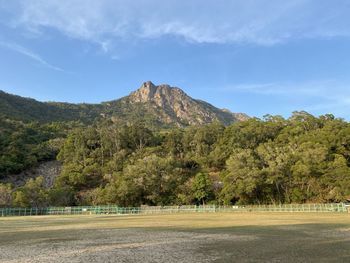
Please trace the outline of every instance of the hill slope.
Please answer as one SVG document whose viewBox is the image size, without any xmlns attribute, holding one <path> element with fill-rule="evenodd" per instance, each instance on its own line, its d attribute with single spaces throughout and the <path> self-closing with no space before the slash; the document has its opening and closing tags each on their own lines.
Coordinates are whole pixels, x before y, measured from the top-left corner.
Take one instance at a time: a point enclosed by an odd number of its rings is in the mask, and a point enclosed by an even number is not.
<svg viewBox="0 0 350 263">
<path fill-rule="evenodd" d="M 0 115 L 12 119 L 26 122 L 33 121 L 37 121 L 42 123 L 46 123 L 54 121 L 69 121 L 81 119 L 81 120 L 86 121 L 91 120 L 98 117 L 99 112 L 102 108 L 101 105 L 87 104 L 73 104 L 67 103 L 45 102 L 40 102 L 30 98 L 26 98 L 15 95 L 9 94 L 0 90 Z"/>
<path fill-rule="evenodd" d="M 84 122 L 91 122 L 97 118 L 108 118 L 128 122 L 138 119 L 160 126 L 179 126 L 198 125 L 210 123 L 214 121 L 219 121 L 226 125 L 239 120 L 243 120 L 249 117 L 244 114 L 237 114 L 224 110 L 219 109 L 208 103 L 203 101 L 193 99 L 180 89 L 166 85 L 155 86 L 152 82 L 148 81 L 143 84 L 139 89 L 133 92 L 128 96 L 115 100 L 98 104 L 78 104 L 47 102 L 40 102 L 33 99 L 13 95 L 0 91 L 0 115 L 5 116 L 11 119 L 25 121 L 38 121 L 44 123 L 55 121 L 67 121 L 80 120 Z"/>
</svg>

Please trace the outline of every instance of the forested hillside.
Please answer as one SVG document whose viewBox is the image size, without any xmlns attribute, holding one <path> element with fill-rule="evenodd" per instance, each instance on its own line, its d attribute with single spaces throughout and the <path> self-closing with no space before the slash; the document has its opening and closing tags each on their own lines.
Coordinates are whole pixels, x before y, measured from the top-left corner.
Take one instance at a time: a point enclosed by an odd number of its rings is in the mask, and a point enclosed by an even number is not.
<svg viewBox="0 0 350 263">
<path fill-rule="evenodd" d="M 74 122 L 40 124 L 37 122 L 30 122 L 26 123 L 5 118 L 0 118 L 0 179 L 9 174 L 16 174 L 41 162 L 55 159 L 62 145 L 67 134 L 73 127 L 77 127 L 82 124 Z"/>
<path fill-rule="evenodd" d="M 75 104 L 55 102 L 40 102 L 30 98 L 25 98 L 0 91 L 0 178 L 10 174 L 18 174 L 26 169 L 34 167 L 40 162 L 55 159 L 62 140 L 73 127 L 81 126 L 85 127 L 94 123 L 98 125 L 102 122 L 107 122 L 129 124 L 140 122 L 153 131 L 178 127 L 185 127 L 191 125 L 202 125 L 217 121 L 226 125 L 242 120 L 248 119 L 247 115 L 219 109 L 208 103 L 193 99 L 180 89 L 165 84 L 157 86 L 149 81 L 143 83 L 140 88 L 128 95 L 119 99 L 97 104 Z"/>
<path fill-rule="evenodd" d="M 63 163 L 62 172 L 51 189 L 46 189 L 43 185 L 43 178 L 32 179 L 23 187 L 14 190 L 10 185 L 0 185 L 0 206 L 92 205 L 105 204 L 116 204 L 122 206 L 210 203 L 223 204 L 334 202 L 344 201 L 350 197 L 350 123 L 327 114 L 318 118 L 304 112 L 295 112 L 288 120 L 278 116 L 267 116 L 263 119 L 254 118 L 224 126 L 218 122 L 205 125 L 154 131 L 141 122 L 129 123 L 107 120 L 87 126 L 73 126 L 60 148 L 57 158 Z M 49 125 L 44 129 L 33 133 L 33 142 L 47 135 L 47 129 L 58 131 Z M 32 134 L 31 127 L 22 126 L 20 134 Z M 36 156 L 36 152 L 46 152 L 34 150 L 27 156 Z M 50 144 L 44 143 L 44 149 Z M 12 143 L 7 143 L 8 150 Z"/>
<path fill-rule="evenodd" d="M 67 103 L 45 102 L 40 102 L 30 98 L 26 98 L 6 93 L 0 90 L 0 115 L 2 119 L 7 118 L 12 120 L 21 121 L 26 123 L 35 121 L 41 123 L 47 123 L 61 121 L 75 121 L 79 120 L 86 123 L 90 123 L 100 116 L 100 112 L 102 108 L 102 105 L 94 104 L 73 104 Z"/>
</svg>

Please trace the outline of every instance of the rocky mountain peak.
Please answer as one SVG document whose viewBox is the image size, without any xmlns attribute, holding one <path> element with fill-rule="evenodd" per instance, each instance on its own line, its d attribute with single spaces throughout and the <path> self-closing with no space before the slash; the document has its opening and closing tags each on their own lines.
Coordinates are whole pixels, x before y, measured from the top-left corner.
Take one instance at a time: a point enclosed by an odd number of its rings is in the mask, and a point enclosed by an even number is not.
<svg viewBox="0 0 350 263">
<path fill-rule="evenodd" d="M 136 102 L 144 102 L 149 100 L 153 97 L 155 92 L 156 92 L 157 88 L 151 81 L 146 81 L 148 82 L 144 82 L 139 89 L 131 93 L 130 95 L 135 101 Z"/>
<path fill-rule="evenodd" d="M 228 124 L 236 121 L 234 113 L 221 110 L 203 101 L 194 99 L 187 95 L 184 91 L 177 87 L 172 87 L 167 84 L 155 85 L 150 81 L 148 81 L 143 83 L 139 89 L 133 92 L 127 97 L 130 104 L 135 104 L 142 103 L 148 111 L 153 111 L 155 116 L 159 116 L 161 122 L 170 123 L 174 123 L 180 126 L 203 124 L 218 120 L 225 124 Z"/>
<path fill-rule="evenodd" d="M 143 103 L 152 102 L 161 107 L 162 107 L 166 104 L 171 104 L 179 100 L 184 101 L 192 99 L 180 89 L 175 87 L 172 87 L 167 84 L 155 85 L 150 81 L 148 81 L 143 83 L 139 89 L 131 93 L 129 97 L 132 102 L 139 102 Z"/>
</svg>

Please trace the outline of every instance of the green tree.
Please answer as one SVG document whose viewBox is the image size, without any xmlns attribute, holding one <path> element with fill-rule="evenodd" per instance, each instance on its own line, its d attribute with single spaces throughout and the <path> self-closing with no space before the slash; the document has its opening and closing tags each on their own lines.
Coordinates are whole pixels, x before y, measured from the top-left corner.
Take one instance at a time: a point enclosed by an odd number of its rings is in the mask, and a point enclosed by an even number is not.
<svg viewBox="0 0 350 263">
<path fill-rule="evenodd" d="M 323 188 L 325 192 L 325 198 L 324 196 L 325 201 L 330 202 L 345 202 L 350 199 L 350 169 L 348 165 L 347 166 L 347 161 L 342 155 L 336 154 L 333 161 L 328 163 L 328 166 L 325 173 L 322 178 Z"/>
<path fill-rule="evenodd" d="M 12 186 L 9 184 L 1 184 L 0 182 L 0 207 L 9 207 L 12 205 L 13 197 L 12 195 L 13 191 Z"/>
<path fill-rule="evenodd" d="M 44 186 L 44 178 L 40 176 L 35 179 L 29 179 L 25 185 L 14 192 L 14 201 L 13 201 L 15 206 L 24 207 L 44 207 L 48 205 L 48 194 L 46 189 Z"/>
<path fill-rule="evenodd" d="M 75 204 L 75 202 L 74 193 L 75 193 L 73 188 L 69 186 L 59 186 L 57 185 L 52 188 L 48 190 L 48 196 L 49 204 L 53 206 L 69 206 Z"/>
<path fill-rule="evenodd" d="M 222 190 L 222 197 L 225 204 L 229 204 L 233 202 L 246 203 L 258 203 L 264 201 L 264 197 L 263 190 L 265 190 L 265 178 L 262 172 L 262 164 L 254 150 L 247 149 L 236 149 L 236 150 L 227 161 L 227 171 L 223 173 L 223 180 L 224 186 Z"/>
<path fill-rule="evenodd" d="M 192 185 L 192 192 L 194 199 L 200 202 L 204 205 L 207 200 L 208 200 L 212 193 L 212 184 L 211 182 L 208 174 L 200 172 L 201 173 L 197 173 L 193 180 Z"/>
</svg>

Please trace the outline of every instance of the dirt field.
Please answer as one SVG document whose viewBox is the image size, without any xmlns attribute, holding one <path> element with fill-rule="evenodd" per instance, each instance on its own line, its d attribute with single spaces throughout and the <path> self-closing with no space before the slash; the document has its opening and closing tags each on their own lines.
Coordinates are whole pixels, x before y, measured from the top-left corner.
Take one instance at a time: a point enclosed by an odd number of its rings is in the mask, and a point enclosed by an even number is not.
<svg viewBox="0 0 350 263">
<path fill-rule="evenodd" d="M 176 262 L 350 262 L 350 214 L 264 213 L 198 213 L 196 214 L 187 214 L 132 216 L 54 216 L 0 218 L 0 262 L 48 262 L 52 263 L 61 262 L 165 262 L 169 263 Z"/>
</svg>

